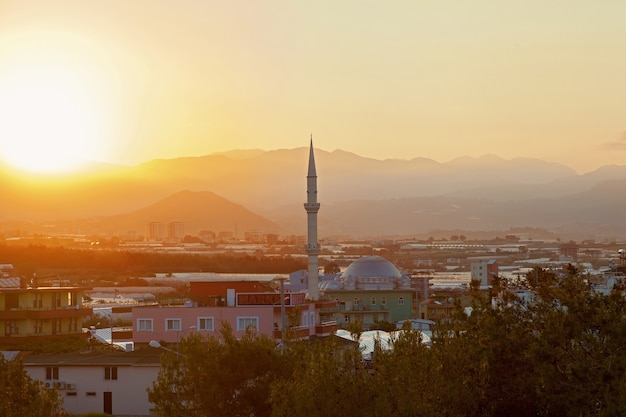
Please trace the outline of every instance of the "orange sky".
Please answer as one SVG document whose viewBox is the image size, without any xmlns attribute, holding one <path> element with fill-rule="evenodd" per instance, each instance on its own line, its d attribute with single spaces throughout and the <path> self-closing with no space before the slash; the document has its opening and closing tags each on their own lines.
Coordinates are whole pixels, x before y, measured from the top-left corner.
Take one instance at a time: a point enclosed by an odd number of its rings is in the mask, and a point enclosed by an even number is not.
<svg viewBox="0 0 626 417">
<path fill-rule="evenodd" d="M 75 157 L 130 164 L 157 158 L 198 155 L 233 149 L 305 147 L 312 132 L 316 147 L 328 150 L 341 148 L 373 159 L 427 157 L 442 162 L 464 155 L 476 156 L 491 153 L 507 158 L 525 156 L 563 163 L 583 173 L 606 164 L 622 164 L 626 153 L 626 24 L 626 2 L 620 1 L 445 1 L 203 1 L 113 0 L 105 1 L 0 1 L 0 156 L 7 161 L 25 166 L 30 163 L 57 169 L 70 165 Z"/>
</svg>

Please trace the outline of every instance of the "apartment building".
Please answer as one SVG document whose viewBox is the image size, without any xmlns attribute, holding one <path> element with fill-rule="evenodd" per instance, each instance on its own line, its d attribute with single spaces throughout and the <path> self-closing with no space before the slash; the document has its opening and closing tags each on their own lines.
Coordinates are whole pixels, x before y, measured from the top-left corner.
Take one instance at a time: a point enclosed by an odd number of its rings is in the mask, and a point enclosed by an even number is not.
<svg viewBox="0 0 626 417">
<path fill-rule="evenodd" d="M 22 278 L 14 277 L 0 278 L 0 345 L 15 345 L 45 339 L 51 336 L 62 337 L 74 337 L 82 334 L 82 318 L 92 314 L 92 309 L 83 307 L 82 303 L 84 292 L 89 288 L 70 286 L 38 287 Z"/>
</svg>

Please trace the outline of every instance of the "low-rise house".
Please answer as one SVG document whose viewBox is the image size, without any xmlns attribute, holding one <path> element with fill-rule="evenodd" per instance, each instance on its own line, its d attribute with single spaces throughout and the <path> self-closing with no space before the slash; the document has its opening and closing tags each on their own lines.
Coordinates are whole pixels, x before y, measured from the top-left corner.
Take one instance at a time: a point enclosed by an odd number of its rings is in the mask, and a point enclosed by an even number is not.
<svg viewBox="0 0 626 417">
<path fill-rule="evenodd" d="M 103 351 L 93 351 L 82 353 L 76 353 L 29 355 L 23 358 L 25 370 L 32 379 L 41 381 L 46 387 L 51 389 L 56 387 L 63 400 L 63 409 L 73 415 L 82 415 L 88 413 L 102 413 L 120 416 L 153 416 L 153 405 L 149 402 L 147 390 L 157 378 L 160 367 L 160 356 L 163 350 L 152 348 L 146 348 L 131 352 Z"/>
<path fill-rule="evenodd" d="M 428 299 L 420 301 L 418 306 L 419 318 L 424 320 L 441 321 L 452 317 L 456 310 L 458 304 L 463 310 L 472 306 L 473 296 L 469 295 L 467 291 L 463 289 L 448 289 L 446 290 L 440 289 L 431 295 Z"/>
</svg>

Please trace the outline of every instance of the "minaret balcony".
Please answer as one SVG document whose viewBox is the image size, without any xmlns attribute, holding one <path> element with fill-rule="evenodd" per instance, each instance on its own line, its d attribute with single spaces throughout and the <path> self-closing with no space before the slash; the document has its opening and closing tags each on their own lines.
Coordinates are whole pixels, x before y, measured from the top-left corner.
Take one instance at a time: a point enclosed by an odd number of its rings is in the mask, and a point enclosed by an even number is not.
<svg viewBox="0 0 626 417">
<path fill-rule="evenodd" d="M 319 211 L 320 207 L 320 203 L 304 203 L 304 207 L 307 212 L 311 213 L 315 213 Z"/>
</svg>

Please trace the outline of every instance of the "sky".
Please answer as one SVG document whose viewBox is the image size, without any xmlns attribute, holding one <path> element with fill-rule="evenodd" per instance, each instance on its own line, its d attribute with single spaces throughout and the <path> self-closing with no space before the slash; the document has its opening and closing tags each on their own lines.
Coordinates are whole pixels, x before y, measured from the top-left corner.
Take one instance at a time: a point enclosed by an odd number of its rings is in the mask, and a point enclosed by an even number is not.
<svg viewBox="0 0 626 417">
<path fill-rule="evenodd" d="M 626 1 L 535 0 L 397 1 L 340 0 L 292 1 L 189 0 L 23 1 L 0 0 L 0 158 L 15 165 L 60 169 L 81 158 L 131 165 L 158 158 L 202 155 L 236 149 L 281 149 L 307 146 L 312 133 L 315 147 L 327 150 L 341 149 L 375 159 L 424 157 L 444 162 L 463 156 L 497 155 L 504 158 L 527 157 L 562 163 L 582 173 L 610 164 L 624 164 L 626 155 Z"/>
</svg>

